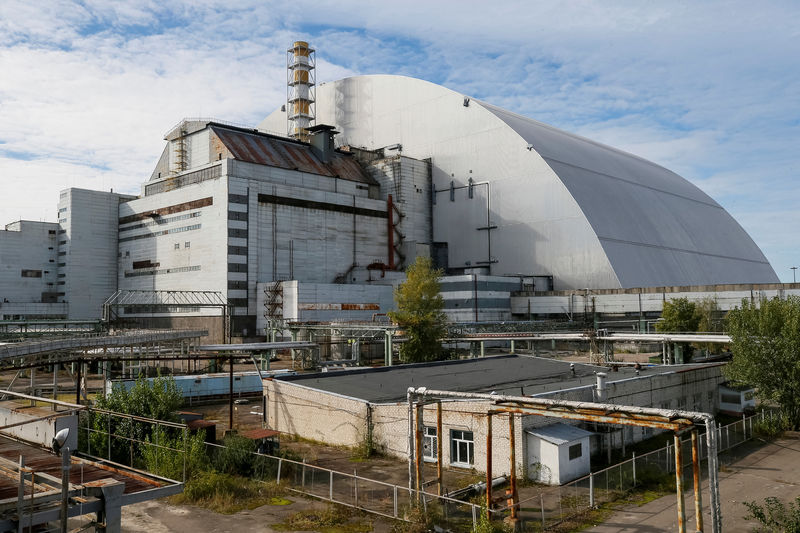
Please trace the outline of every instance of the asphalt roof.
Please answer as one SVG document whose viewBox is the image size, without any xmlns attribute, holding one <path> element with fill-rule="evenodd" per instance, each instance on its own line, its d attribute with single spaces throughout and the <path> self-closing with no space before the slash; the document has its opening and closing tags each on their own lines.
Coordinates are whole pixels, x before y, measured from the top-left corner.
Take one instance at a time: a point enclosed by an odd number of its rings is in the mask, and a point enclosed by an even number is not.
<svg viewBox="0 0 800 533">
<path fill-rule="evenodd" d="M 576 426 L 562 423 L 556 423 L 546 426 L 526 429 L 525 432 L 540 438 L 555 445 L 559 445 L 579 440 L 593 434 Z"/>
<path fill-rule="evenodd" d="M 289 376 L 276 376 L 275 379 L 358 399 L 379 403 L 405 400 L 408 387 L 424 387 L 442 390 L 487 393 L 494 391 L 499 394 L 530 395 L 550 391 L 596 384 L 595 372 L 609 372 L 608 381 L 614 381 L 637 376 L 633 367 L 624 367 L 615 372 L 606 367 L 575 363 L 575 375 L 571 371 L 569 362 L 530 356 L 502 355 L 481 358 L 352 370 Z M 676 371 L 676 367 L 645 367 L 639 371 L 642 376 Z"/>
</svg>

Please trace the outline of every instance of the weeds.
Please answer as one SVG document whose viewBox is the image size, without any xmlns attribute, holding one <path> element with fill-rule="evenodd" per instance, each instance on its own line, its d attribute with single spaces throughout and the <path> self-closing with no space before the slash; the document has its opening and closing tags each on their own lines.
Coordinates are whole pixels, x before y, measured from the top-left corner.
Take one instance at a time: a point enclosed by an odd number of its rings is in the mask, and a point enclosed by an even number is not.
<svg viewBox="0 0 800 533">
<path fill-rule="evenodd" d="M 284 489 L 276 483 L 267 483 L 212 471 L 207 471 L 199 474 L 185 484 L 183 493 L 172 497 L 171 501 L 176 504 L 193 504 L 201 506 L 222 514 L 232 514 L 245 509 L 252 509 L 267 504 L 284 504 Z"/>
<path fill-rule="evenodd" d="M 367 533 L 373 530 L 370 522 L 352 520 L 356 514 L 353 510 L 343 506 L 335 505 L 329 505 L 325 508 L 320 510 L 303 511 L 295 513 L 289 516 L 284 523 L 272 527 L 288 531 L 317 531 L 321 533 Z"/>
</svg>

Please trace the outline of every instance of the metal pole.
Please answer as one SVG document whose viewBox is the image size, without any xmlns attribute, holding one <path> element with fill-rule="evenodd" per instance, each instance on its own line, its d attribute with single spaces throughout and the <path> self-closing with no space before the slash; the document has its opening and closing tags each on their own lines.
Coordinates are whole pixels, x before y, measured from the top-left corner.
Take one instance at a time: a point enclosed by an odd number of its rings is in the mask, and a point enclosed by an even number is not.
<svg viewBox="0 0 800 533">
<path fill-rule="evenodd" d="M 414 413 L 413 408 L 413 397 L 414 389 L 410 387 L 407 391 L 408 415 L 408 441 L 407 445 L 408 449 L 408 479 L 409 497 L 411 497 L 411 491 L 413 490 L 414 470 L 414 432 L 413 417 Z"/>
<path fill-rule="evenodd" d="M 71 464 L 70 455 L 70 449 L 66 447 L 62 449 L 62 482 L 61 505 L 61 533 L 68 533 L 68 527 L 67 523 L 68 519 L 68 509 L 69 487 L 70 468 Z"/>
<path fill-rule="evenodd" d="M 443 475 L 442 452 L 442 441 L 443 437 L 442 432 L 442 405 L 440 400 L 437 404 L 437 448 L 436 452 L 437 458 L 437 494 L 441 497 L 443 490 Z"/>
<path fill-rule="evenodd" d="M 518 498 L 517 493 L 516 463 L 515 454 L 515 438 L 514 415 L 513 413 L 509 413 L 509 433 L 510 455 L 510 485 L 512 505 L 511 506 L 511 521 L 517 521 L 517 502 Z"/>
<path fill-rule="evenodd" d="M 82 360 L 79 360 L 77 364 L 76 383 L 76 404 L 81 405 L 81 397 L 80 393 L 82 374 Z"/>
<path fill-rule="evenodd" d="M 632 452 L 632 464 L 633 482 L 634 488 L 637 484 L 636 479 L 636 456 L 635 452 L 636 451 Z"/>
<path fill-rule="evenodd" d="M 230 366 L 229 373 L 229 429 L 233 430 L 234 424 L 234 394 L 233 389 L 234 385 L 234 361 L 232 353 L 229 362 Z"/>
<path fill-rule="evenodd" d="M 676 483 L 678 522 L 678 529 L 679 533 L 686 533 L 685 520 L 685 515 L 683 489 L 682 462 L 682 454 L 680 437 L 677 433 L 674 435 L 675 453 Z"/>
<path fill-rule="evenodd" d="M 590 472 L 589 479 L 589 505 L 590 509 L 595 507 L 594 488 L 594 478 L 593 473 Z"/>
<path fill-rule="evenodd" d="M 721 533 L 722 524 L 721 517 L 719 497 L 718 472 L 718 450 L 716 436 L 716 425 L 712 417 L 706 420 L 706 434 L 708 454 L 708 460 L 710 500 L 713 533 Z"/>
<path fill-rule="evenodd" d="M 492 492 L 492 414 L 490 411 L 487 415 L 486 451 L 486 506 L 487 520 L 491 520 Z"/>
<path fill-rule="evenodd" d="M 697 429 L 691 432 L 692 456 L 693 476 L 695 512 L 696 516 L 696 531 L 700 533 L 704 531 L 703 525 L 702 506 L 702 497 L 700 471 L 699 442 Z"/>
<path fill-rule="evenodd" d="M 416 487 L 418 498 L 421 498 L 421 491 L 423 490 L 422 453 L 422 431 L 423 405 L 417 402 L 416 407 L 415 448 Z"/>
</svg>

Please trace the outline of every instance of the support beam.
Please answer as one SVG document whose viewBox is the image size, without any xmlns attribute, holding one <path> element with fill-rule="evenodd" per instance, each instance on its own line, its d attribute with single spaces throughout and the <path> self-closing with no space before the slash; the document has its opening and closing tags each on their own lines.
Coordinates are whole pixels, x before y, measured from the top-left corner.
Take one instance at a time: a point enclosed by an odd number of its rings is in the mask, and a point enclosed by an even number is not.
<svg viewBox="0 0 800 533">
<path fill-rule="evenodd" d="M 443 492 L 443 475 L 442 452 L 443 429 L 442 428 L 442 404 L 440 400 L 437 404 L 437 427 L 436 431 L 437 439 L 437 448 L 436 452 L 437 460 L 437 493 L 440 497 Z"/>
<path fill-rule="evenodd" d="M 416 478 L 416 488 L 418 497 L 421 501 L 423 488 L 423 461 L 422 452 L 423 444 L 422 445 L 423 436 L 422 438 L 423 403 L 417 403 L 416 406 L 415 442 L 415 456 Z"/>
<path fill-rule="evenodd" d="M 698 431 L 694 429 L 691 433 L 692 453 L 693 476 L 694 494 L 694 498 L 696 521 L 696 533 L 702 533 L 704 530 L 703 526 L 702 503 L 702 496 L 700 470 L 700 461 L 699 444 Z"/>
<path fill-rule="evenodd" d="M 486 431 L 486 506 L 487 520 L 491 520 L 492 496 L 492 413 L 488 412 L 486 418 L 487 422 Z"/>
<path fill-rule="evenodd" d="M 511 505 L 511 520 L 515 525 L 518 518 L 517 506 L 518 502 L 516 469 L 515 444 L 515 434 L 514 413 L 509 413 L 509 434 L 510 456 L 510 487 L 512 504 Z"/>
<path fill-rule="evenodd" d="M 676 484 L 677 500 L 678 526 L 678 533 L 686 533 L 686 521 L 684 503 L 682 465 L 682 453 L 680 437 L 676 432 L 674 436 L 675 452 Z"/>
</svg>

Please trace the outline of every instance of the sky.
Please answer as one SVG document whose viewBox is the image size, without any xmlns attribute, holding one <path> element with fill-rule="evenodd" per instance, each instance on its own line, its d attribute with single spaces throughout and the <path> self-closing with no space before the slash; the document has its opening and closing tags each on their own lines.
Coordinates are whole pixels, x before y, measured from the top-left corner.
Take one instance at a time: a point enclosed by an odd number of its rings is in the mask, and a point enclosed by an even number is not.
<svg viewBox="0 0 800 533">
<path fill-rule="evenodd" d="M 227 0 L 113 1 L 109 0 L 0 0 L 0 225 L 20 219 L 56 221 L 58 192 L 68 186 L 138 194 L 164 147 L 163 135 L 184 117 L 207 117 L 254 126 L 286 100 L 286 50 L 294 40 L 308 40 L 317 51 L 317 82 L 359 74 L 399 74 L 424 79 L 552 125 L 631 152 L 669 168 L 703 189 L 732 214 L 762 249 L 782 281 L 793 281 L 791 268 L 800 262 L 800 2 L 599 0 L 593 1 L 405 1 L 401 2 Z"/>
</svg>

